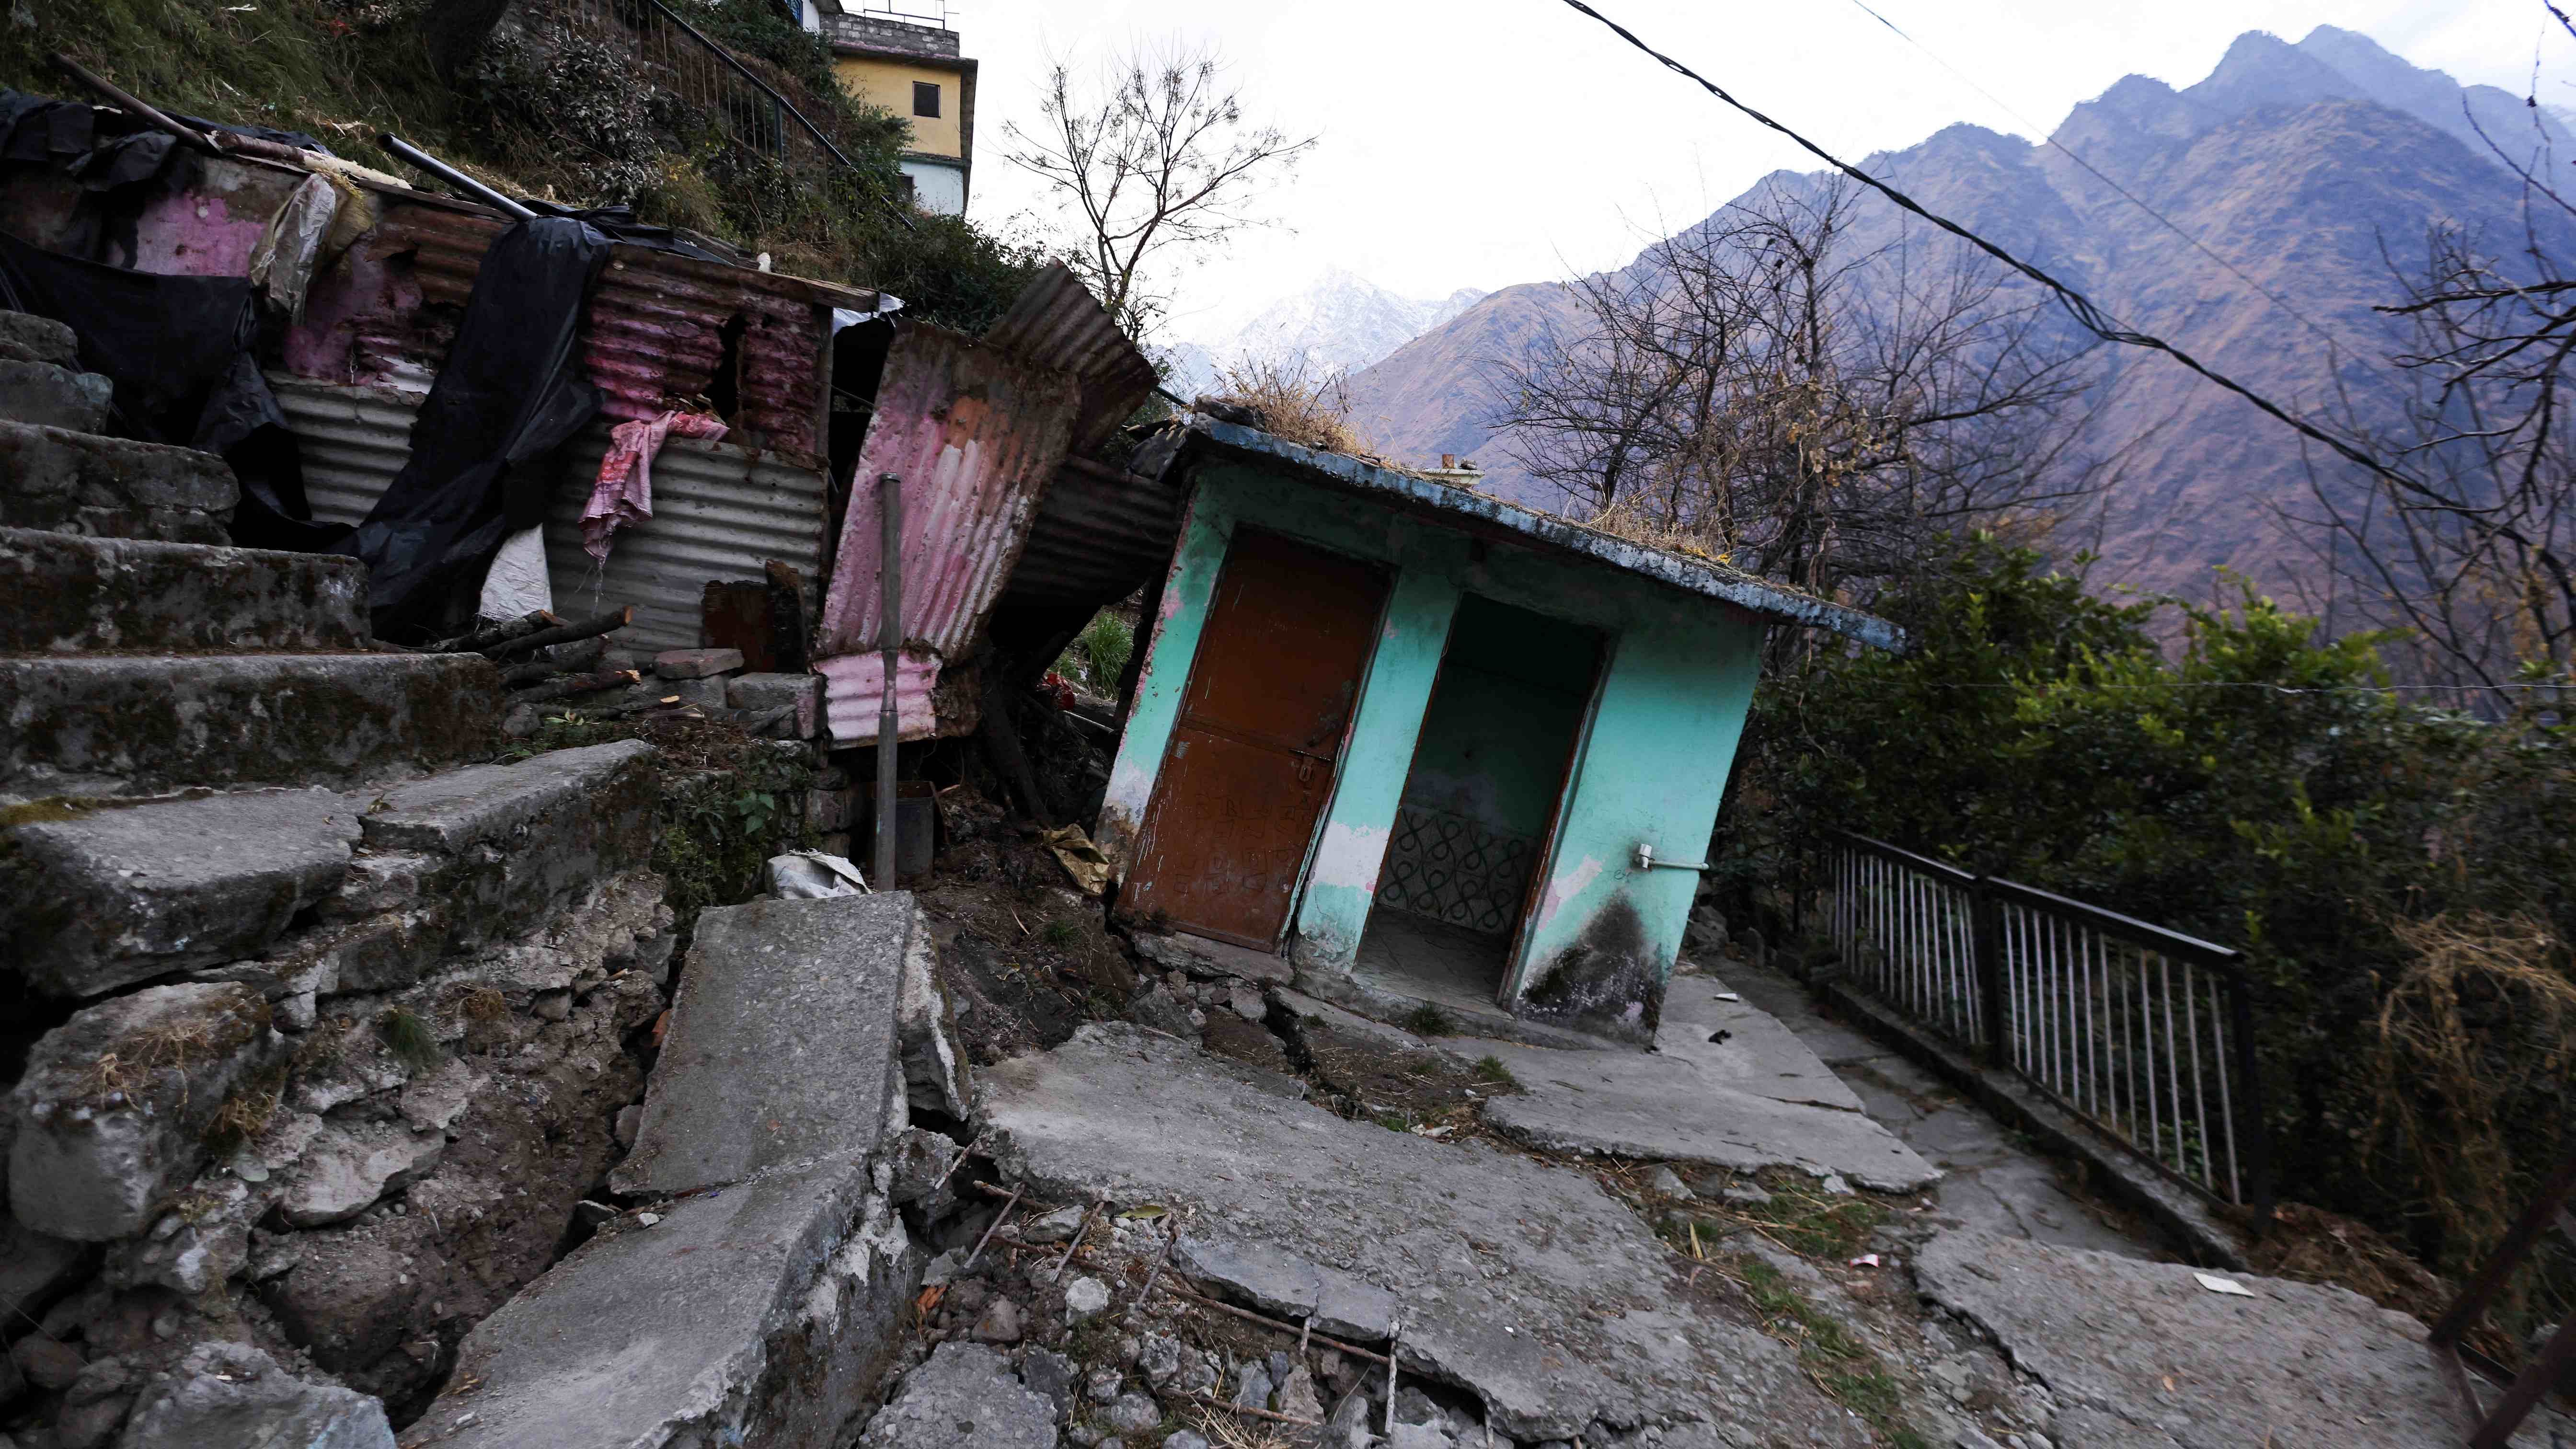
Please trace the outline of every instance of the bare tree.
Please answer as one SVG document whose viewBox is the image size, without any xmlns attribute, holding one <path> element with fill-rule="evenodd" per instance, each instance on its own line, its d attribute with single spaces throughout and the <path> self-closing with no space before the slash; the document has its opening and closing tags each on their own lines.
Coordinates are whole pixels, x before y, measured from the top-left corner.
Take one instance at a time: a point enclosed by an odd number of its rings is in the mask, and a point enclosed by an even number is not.
<svg viewBox="0 0 2576 1449">
<path fill-rule="evenodd" d="M 2493 155 L 2522 179 L 2521 228 L 2507 249 L 2493 249 L 2476 233 L 2447 221 L 2430 229 L 2421 265 L 2390 261 L 2403 300 L 2377 308 L 2410 329 L 2390 360 L 2412 387 L 2393 421 L 2374 426 L 2348 397 L 2343 404 L 2344 427 L 2360 449 L 2385 464 L 2367 475 L 2313 463 L 2308 473 L 2313 524 L 2342 602 L 2366 622 L 2401 630 L 2405 671 L 2422 682 L 2468 686 L 2502 684 L 2528 668 L 2563 677 L 2576 657 L 2576 439 L 2569 404 L 2576 399 L 2576 282 L 2561 259 L 2576 253 L 2576 207 L 2490 137 Z"/>
<path fill-rule="evenodd" d="M 1125 328 L 1141 336 L 1159 318 L 1163 304 L 1150 283 L 1153 262 L 1174 248 L 1202 247 L 1255 222 L 1245 207 L 1266 178 L 1289 169 L 1317 138 L 1294 138 L 1277 126 L 1247 122 L 1239 93 L 1224 82 L 1222 63 L 1212 50 L 1167 45 L 1136 50 L 1110 66 L 1096 89 L 1077 85 L 1067 64 L 1054 65 L 1040 103 L 1042 126 L 1033 132 L 1011 122 L 1009 160 L 1044 179 L 1077 211 L 1085 234 L 1071 263 Z"/>
<path fill-rule="evenodd" d="M 1784 185 L 1654 244 L 1631 268 L 1570 283 L 1584 321 L 1495 373 L 1496 424 L 1517 462 L 1605 525 L 1663 544 L 1695 549 L 1829 597 L 1890 579 L 1921 555 L 1926 540 L 2006 510 L 2044 510 L 2091 492 L 2099 470 L 2074 459 L 2092 370 L 2046 302 L 1958 247 L 1906 241 L 1861 253 L 1848 240 L 1853 194 L 1832 181 L 1812 189 Z"/>
</svg>

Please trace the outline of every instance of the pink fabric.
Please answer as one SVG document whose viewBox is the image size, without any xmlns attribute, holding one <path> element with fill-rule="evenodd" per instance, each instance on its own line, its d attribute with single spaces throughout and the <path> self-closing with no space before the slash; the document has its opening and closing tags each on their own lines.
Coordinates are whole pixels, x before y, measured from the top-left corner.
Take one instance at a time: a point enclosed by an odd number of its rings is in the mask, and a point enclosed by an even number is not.
<svg viewBox="0 0 2576 1449">
<path fill-rule="evenodd" d="M 650 465 L 671 433 L 717 441 L 728 433 L 728 425 L 713 416 L 673 411 L 648 421 L 628 421 L 613 428 L 592 495 L 581 517 L 585 551 L 601 561 L 609 555 L 611 537 L 617 529 L 640 523 L 651 517 Z"/>
</svg>

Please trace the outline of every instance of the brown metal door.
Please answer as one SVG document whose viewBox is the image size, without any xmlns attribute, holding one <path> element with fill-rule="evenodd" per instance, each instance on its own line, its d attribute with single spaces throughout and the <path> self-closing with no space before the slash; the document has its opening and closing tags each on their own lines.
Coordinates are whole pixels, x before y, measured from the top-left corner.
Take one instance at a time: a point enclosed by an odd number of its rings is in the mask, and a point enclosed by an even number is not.
<svg viewBox="0 0 2576 1449">
<path fill-rule="evenodd" d="M 1241 530 L 1234 539 L 1212 600 L 1181 711 L 1147 812 L 1130 881 L 1131 909 L 1143 916 L 1159 911 L 1175 927 L 1258 949 L 1273 949 L 1284 930 L 1297 879 L 1335 777 L 1335 768 L 1382 612 L 1387 584 L 1379 570 L 1267 534 Z"/>
</svg>

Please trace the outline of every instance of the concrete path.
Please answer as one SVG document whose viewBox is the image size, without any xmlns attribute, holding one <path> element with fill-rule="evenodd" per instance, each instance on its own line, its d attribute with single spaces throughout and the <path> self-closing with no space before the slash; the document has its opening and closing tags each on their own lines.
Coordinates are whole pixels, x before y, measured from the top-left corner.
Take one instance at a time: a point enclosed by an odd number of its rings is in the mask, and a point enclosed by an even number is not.
<svg viewBox="0 0 2576 1449">
<path fill-rule="evenodd" d="M 2138 1258 L 2171 1259 L 2174 1255 L 2160 1240 L 2132 1233 L 2063 1189 L 2057 1161 L 2022 1145 L 2006 1128 L 1924 1070 L 1858 1030 L 1820 1016 L 1803 986 L 1779 973 L 1740 962 L 1726 962 L 1720 974 L 1677 978 L 1675 982 L 1710 982 L 1736 991 L 1773 1026 L 1790 1034 L 1852 1091 L 1859 1106 L 1943 1174 L 1931 1192 L 1938 1218 L 1947 1224 L 2069 1248 L 2090 1249 Z"/>
<path fill-rule="evenodd" d="M 2091 1449 L 2406 1449 L 2460 1442 L 2451 1399 L 2424 1346 L 2422 1324 L 2343 1289 L 2243 1275 L 2220 1276 L 2243 1293 L 2213 1291 L 2194 1270 L 1980 1233 L 1950 1232 L 1931 1242 L 1915 1264 L 1921 1293 L 1991 1333 L 2015 1366 L 2047 1382 L 2059 1402 L 2053 1437 Z M 2544 1411 L 2513 1439 L 2516 1445 L 2551 1445 L 2568 1425 Z"/>
<path fill-rule="evenodd" d="M 1864 1110 L 1866 1104 L 1796 1034 L 1751 1001 L 1725 999 L 1730 990 L 1712 977 L 1676 977 L 1668 991 L 1656 1051 L 1562 1051 L 1480 1039 L 1444 1039 L 1442 1048 L 1470 1060 L 1491 1054 L 1522 1084 L 1523 1094 L 1490 1098 L 1482 1115 L 1497 1131 L 1542 1150 L 1700 1163 L 1742 1172 L 1782 1165 L 1880 1191 L 1913 1192 L 1935 1183 L 1941 1172 Z"/>
<path fill-rule="evenodd" d="M 1755 1327 L 1585 1174 L 1477 1143 L 1442 1144 L 1339 1116 L 1263 1087 L 1259 1071 L 1126 1024 L 1090 1024 L 1056 1050 L 999 1064 L 985 1075 L 988 1142 L 1004 1175 L 1054 1202 L 1166 1203 L 1179 1213 L 1188 1271 L 1292 1318 L 1314 1309 L 1318 1331 L 1381 1340 L 1398 1317 L 1405 1370 L 1470 1389 L 1496 1435 L 1526 1441 L 1604 1436 L 1594 1425 L 1653 1426 L 1664 1449 L 1708 1449 L 1747 1442 L 1730 1426 L 1760 1424 L 1769 1443 L 1860 1448 L 1871 1441 L 1867 1425 L 1821 1395 L 1792 1348 Z"/>
</svg>

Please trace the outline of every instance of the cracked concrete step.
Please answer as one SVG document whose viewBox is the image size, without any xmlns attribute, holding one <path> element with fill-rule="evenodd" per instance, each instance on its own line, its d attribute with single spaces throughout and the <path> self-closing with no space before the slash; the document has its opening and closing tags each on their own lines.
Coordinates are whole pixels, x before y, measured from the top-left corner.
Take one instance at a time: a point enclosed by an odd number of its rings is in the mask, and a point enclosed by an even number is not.
<svg viewBox="0 0 2576 1449">
<path fill-rule="evenodd" d="M 444 1449 L 625 1449 L 645 1445 L 758 1443 L 783 1449 L 827 1449 L 847 1443 L 893 1353 L 924 1263 L 887 1198 L 872 1189 L 869 1167 L 844 1160 L 769 1176 L 620 1218 L 466 1334 L 449 1385 L 416 1426 Z"/>
<path fill-rule="evenodd" d="M 0 311 L 0 360 L 51 364 L 64 367 L 76 367 L 77 337 L 72 328 L 56 320 L 20 312 Z"/>
<path fill-rule="evenodd" d="M 108 377 L 49 362 L 0 359 L 0 418 L 27 424 L 93 432 L 105 424 L 114 389 Z"/>
<path fill-rule="evenodd" d="M 0 621 L 0 653 L 59 653 L 91 651 L 349 650 L 367 645 L 366 566 L 353 558 L 122 538 L 98 538 L 40 530 L 0 528 L 0 596 L 14 601 Z"/>
<path fill-rule="evenodd" d="M 92 433 L 0 420 L 0 526 L 219 545 L 228 542 L 226 523 L 239 498 L 238 484 L 229 466 L 216 456 L 186 448 L 98 436 Z"/>
<path fill-rule="evenodd" d="M 0 658 L 0 794 L 126 793 L 187 787 L 283 783 L 348 783 L 405 768 L 437 770 L 491 750 L 502 704 L 499 672 L 477 656 L 361 653 Z"/>
<path fill-rule="evenodd" d="M 429 959 L 532 925 L 591 884 L 649 861 L 656 794 L 649 743 L 623 741 L 544 755 L 518 764 L 475 766 L 375 791 L 272 790 L 117 804 L 21 823 L 0 833 L 0 932 L 18 945 L 15 963 L 37 989 L 55 995 L 86 997 L 153 978 L 256 958 L 278 944 L 311 912 L 330 919 L 312 936 L 317 947 L 368 954 L 368 970 L 384 973 L 388 951 Z M 335 929 L 340 917 L 406 912 L 398 930 L 350 933 Z"/>
</svg>

